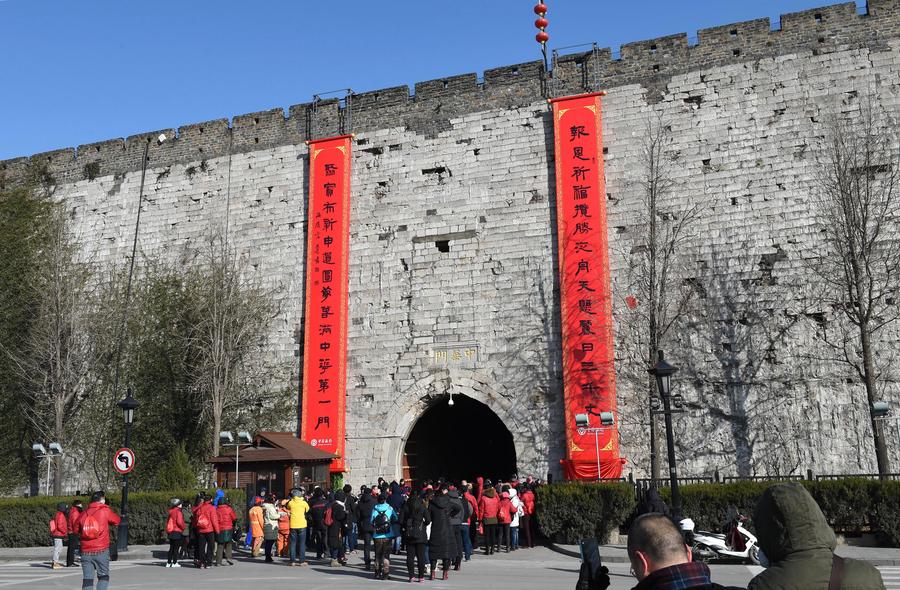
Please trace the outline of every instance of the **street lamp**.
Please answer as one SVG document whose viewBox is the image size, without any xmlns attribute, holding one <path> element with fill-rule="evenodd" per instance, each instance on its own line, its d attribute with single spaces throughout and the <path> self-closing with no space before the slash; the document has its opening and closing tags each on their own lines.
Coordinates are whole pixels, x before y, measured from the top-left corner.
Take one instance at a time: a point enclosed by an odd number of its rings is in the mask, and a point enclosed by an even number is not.
<svg viewBox="0 0 900 590">
<path fill-rule="evenodd" d="M 598 481 L 601 479 L 599 445 L 599 433 L 613 426 L 615 421 L 613 413 L 607 411 L 599 412 L 595 412 L 593 404 L 585 407 L 586 413 L 580 413 L 575 415 L 575 420 L 576 426 L 580 434 L 591 432 L 594 434 L 595 442 L 595 453 L 597 464 L 597 469 Z M 600 427 L 594 427 L 590 426 L 590 414 L 600 418 Z"/>
<path fill-rule="evenodd" d="M 121 521 L 118 527 L 117 546 L 119 552 L 128 551 L 128 521 L 127 510 L 129 473 L 123 474 L 123 488 L 120 511 L 121 513 Z M 135 410 L 139 407 L 139 403 L 133 396 L 132 389 L 129 387 L 125 398 L 117 403 L 117 406 L 122 409 L 125 423 L 125 448 L 130 448 L 130 443 L 131 429 Z"/>
<path fill-rule="evenodd" d="M 239 450 L 242 445 L 248 445 L 252 444 L 252 438 L 248 431 L 239 431 L 236 443 L 233 433 L 229 431 L 221 431 L 219 434 L 220 446 L 235 446 L 236 462 L 235 489 L 239 489 Z M 227 475 L 224 486 L 227 487 Z"/>
<path fill-rule="evenodd" d="M 664 413 L 665 421 L 668 457 L 673 515 L 676 522 L 680 520 L 682 509 L 680 491 L 678 486 L 672 420 L 672 413 L 671 376 L 679 370 L 665 361 L 663 350 L 658 350 L 658 362 L 647 371 L 656 378 L 659 393 L 663 401 L 664 408 L 660 413 Z M 681 405 L 679 398 L 676 402 L 677 407 Z M 682 411 L 677 409 L 673 412 Z"/>
<path fill-rule="evenodd" d="M 50 450 L 46 449 L 42 443 L 33 443 L 32 447 L 32 451 L 35 457 L 39 459 L 47 459 L 47 477 L 46 482 L 45 495 L 50 496 L 50 482 L 52 458 L 60 456 L 64 453 L 61 446 L 58 442 L 53 442 L 48 445 Z"/>
</svg>

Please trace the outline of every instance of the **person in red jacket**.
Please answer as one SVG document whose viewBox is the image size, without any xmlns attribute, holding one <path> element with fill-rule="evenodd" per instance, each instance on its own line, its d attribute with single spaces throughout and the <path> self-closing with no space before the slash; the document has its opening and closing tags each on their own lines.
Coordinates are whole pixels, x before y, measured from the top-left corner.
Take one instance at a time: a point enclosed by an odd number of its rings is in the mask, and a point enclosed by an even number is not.
<svg viewBox="0 0 900 590">
<path fill-rule="evenodd" d="M 68 541 L 66 567 L 74 567 L 76 554 L 79 547 L 79 528 L 80 518 L 83 508 L 83 502 L 77 499 L 73 501 L 72 505 L 69 509 L 68 516 Z"/>
<path fill-rule="evenodd" d="M 510 526 L 512 519 L 511 511 L 513 510 L 510 495 L 508 491 L 503 491 L 500 498 L 498 514 L 498 522 L 500 533 L 498 541 L 498 551 L 501 541 L 506 547 L 506 552 L 510 553 Z"/>
<path fill-rule="evenodd" d="M 523 547 L 534 548 L 532 537 L 531 524 L 531 518 L 535 510 L 535 496 L 531 485 L 526 483 L 522 489 L 520 496 L 522 501 L 524 514 L 520 518 L 520 530 L 524 532 L 525 540 Z"/>
<path fill-rule="evenodd" d="M 178 561 L 179 552 L 182 544 L 183 532 L 185 525 L 181 500 L 173 497 L 170 501 L 170 507 L 166 524 L 166 532 L 170 547 L 168 552 L 166 566 L 168 568 L 180 568 Z"/>
<path fill-rule="evenodd" d="M 208 498 L 204 497 L 202 503 L 197 507 L 194 520 L 198 535 L 199 555 L 202 562 L 202 568 L 207 569 L 212 566 L 216 538 L 220 530 L 219 520 L 216 509 Z"/>
<path fill-rule="evenodd" d="M 474 540 L 477 536 L 478 506 L 475 496 L 471 493 L 468 485 L 462 485 L 463 496 L 463 500 L 468 508 L 463 511 L 464 514 L 468 514 L 468 518 L 461 524 L 461 529 L 464 555 L 466 562 L 471 559 Z"/>
<path fill-rule="evenodd" d="M 495 548 L 499 549 L 497 536 L 499 505 L 499 499 L 496 495 L 495 491 L 488 481 L 485 485 L 482 495 L 478 502 L 478 511 L 479 519 L 483 525 L 485 538 L 485 551 L 486 555 L 494 554 Z"/>
<path fill-rule="evenodd" d="M 232 548 L 234 543 L 233 534 L 234 523 L 237 519 L 237 515 L 231 506 L 228 497 L 222 496 L 216 509 L 220 531 L 218 536 L 218 540 L 215 557 L 215 566 L 222 566 L 223 553 L 228 565 L 234 565 L 232 559 Z"/>
<path fill-rule="evenodd" d="M 64 502 L 57 505 L 57 511 L 50 523 L 50 531 L 53 542 L 53 549 L 51 563 L 51 568 L 55 570 L 64 567 L 59 561 L 64 541 L 68 535 L 68 521 L 66 512 L 68 508 Z"/>
<path fill-rule="evenodd" d="M 121 521 L 120 517 L 107 506 L 104 492 L 98 491 L 93 494 L 89 506 L 82 514 L 80 519 L 81 562 L 83 574 L 82 589 L 93 588 L 95 574 L 97 579 L 97 590 L 107 590 L 109 583 L 109 549 L 110 543 L 109 526 L 118 526 Z"/>
</svg>

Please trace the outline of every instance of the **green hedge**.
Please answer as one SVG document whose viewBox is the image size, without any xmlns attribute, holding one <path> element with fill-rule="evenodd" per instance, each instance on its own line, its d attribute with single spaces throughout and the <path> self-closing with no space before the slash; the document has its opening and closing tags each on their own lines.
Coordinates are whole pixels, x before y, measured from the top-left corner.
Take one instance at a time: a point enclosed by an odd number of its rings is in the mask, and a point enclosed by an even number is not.
<svg viewBox="0 0 900 590">
<path fill-rule="evenodd" d="M 71 496 L 61 497 L 8 498 L 0 498 L 0 547 L 18 547 L 47 546 L 52 544 L 49 532 L 49 521 L 55 515 L 57 503 L 63 502 L 69 505 L 77 498 Z M 128 506 L 129 524 L 129 542 L 138 546 L 165 543 L 165 525 L 171 497 L 193 500 L 198 490 L 182 490 L 180 491 L 130 493 Z M 244 490 L 225 490 L 240 520 L 243 516 L 246 499 Z M 118 513 L 121 499 L 118 494 L 110 494 L 107 499 L 110 506 Z M 81 497 L 86 507 L 90 497 Z"/>
<path fill-rule="evenodd" d="M 621 483 L 599 484 L 586 484 L 573 482 L 541 486 L 536 491 L 536 516 L 539 528 L 544 535 L 559 542 L 568 543 L 575 543 L 584 538 L 595 537 L 603 542 L 607 540 L 610 532 L 617 530 L 620 525 L 633 511 L 635 506 L 634 489 L 630 484 Z"/>
<path fill-rule="evenodd" d="M 635 506 L 634 489 L 630 484 L 603 484 L 563 483 L 539 487 L 537 494 L 537 521 L 543 534 L 556 541 L 570 543 L 592 536 L 605 541 L 610 532 L 626 525 L 633 519 Z M 802 482 L 820 506 L 828 521 L 837 532 L 848 534 L 875 532 L 883 545 L 900 547 L 900 482 L 853 478 L 839 480 L 807 481 Z M 698 529 L 717 530 L 726 522 L 729 506 L 735 506 L 743 515 L 751 516 L 759 499 L 768 487 L 778 482 L 737 482 L 725 484 L 697 484 L 681 486 L 683 514 L 693 519 Z M 670 504 L 670 489 L 661 487 L 660 494 Z"/>
</svg>

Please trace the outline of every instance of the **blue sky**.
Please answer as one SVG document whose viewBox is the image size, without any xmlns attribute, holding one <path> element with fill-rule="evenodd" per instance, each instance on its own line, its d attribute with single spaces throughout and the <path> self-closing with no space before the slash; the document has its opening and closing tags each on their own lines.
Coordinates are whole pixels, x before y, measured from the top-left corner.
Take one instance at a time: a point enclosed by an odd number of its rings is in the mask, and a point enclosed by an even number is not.
<svg viewBox="0 0 900 590">
<path fill-rule="evenodd" d="M 0 160 L 12 157 L 310 101 L 313 94 L 343 88 L 366 91 L 539 59 L 540 53 L 535 38 L 533 0 L 490 0 L 454 2 L 431 0 L 362 1 L 255 0 L 0 0 Z M 640 0 L 608 2 L 603 0 L 548 0 L 551 46 L 559 47 L 596 41 L 604 47 L 681 32 L 693 35 L 700 28 L 803 10 L 831 3 L 827 0 Z"/>
</svg>

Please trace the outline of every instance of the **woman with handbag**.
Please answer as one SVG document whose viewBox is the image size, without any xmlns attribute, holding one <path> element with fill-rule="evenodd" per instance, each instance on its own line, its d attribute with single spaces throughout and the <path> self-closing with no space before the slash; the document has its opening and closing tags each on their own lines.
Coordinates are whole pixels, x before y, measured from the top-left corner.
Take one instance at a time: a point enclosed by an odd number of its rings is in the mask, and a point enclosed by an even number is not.
<svg viewBox="0 0 900 590">
<path fill-rule="evenodd" d="M 234 542 L 233 531 L 237 516 L 233 509 L 227 496 L 222 496 L 219 501 L 216 511 L 220 529 L 218 536 L 215 561 L 215 566 L 221 566 L 223 554 L 228 565 L 234 565 L 232 559 L 232 553 Z"/>
<path fill-rule="evenodd" d="M 182 511 L 182 503 L 180 499 L 173 497 L 170 501 L 170 507 L 166 524 L 166 532 L 169 543 L 169 548 L 166 565 L 167 568 L 180 568 L 178 561 L 179 555 L 182 545 L 183 533 L 186 527 L 184 517 Z"/>
</svg>

